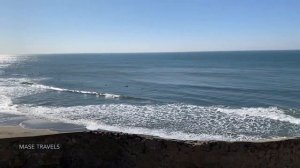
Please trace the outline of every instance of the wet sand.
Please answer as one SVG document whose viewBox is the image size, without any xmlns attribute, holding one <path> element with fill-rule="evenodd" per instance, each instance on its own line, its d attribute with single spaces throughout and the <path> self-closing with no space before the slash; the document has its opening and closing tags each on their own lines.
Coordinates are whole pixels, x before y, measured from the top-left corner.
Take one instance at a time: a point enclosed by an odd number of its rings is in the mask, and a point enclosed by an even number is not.
<svg viewBox="0 0 300 168">
<path fill-rule="evenodd" d="M 49 135 L 58 133 L 59 132 L 49 130 L 47 129 L 29 129 L 23 128 L 20 126 L 0 126 L 0 138 L 5 138 L 22 137 L 36 136 L 45 135 Z"/>
</svg>

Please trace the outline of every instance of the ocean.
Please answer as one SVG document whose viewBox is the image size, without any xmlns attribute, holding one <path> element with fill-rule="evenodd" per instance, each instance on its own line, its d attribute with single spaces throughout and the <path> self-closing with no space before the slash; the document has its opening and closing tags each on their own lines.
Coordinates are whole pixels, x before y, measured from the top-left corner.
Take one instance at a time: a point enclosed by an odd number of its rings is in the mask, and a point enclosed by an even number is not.
<svg viewBox="0 0 300 168">
<path fill-rule="evenodd" d="M 21 115 L 34 119 L 41 119 L 49 121 L 68 123 L 82 126 L 90 130 L 102 130 L 151 135 L 166 138 L 186 140 L 206 140 L 247 141 L 300 136 L 300 51 L 229 51 L 227 52 L 192 52 L 170 53 L 137 53 L 115 54 L 52 54 L 30 55 L 0 55 L 0 113 L 7 114 Z"/>
</svg>

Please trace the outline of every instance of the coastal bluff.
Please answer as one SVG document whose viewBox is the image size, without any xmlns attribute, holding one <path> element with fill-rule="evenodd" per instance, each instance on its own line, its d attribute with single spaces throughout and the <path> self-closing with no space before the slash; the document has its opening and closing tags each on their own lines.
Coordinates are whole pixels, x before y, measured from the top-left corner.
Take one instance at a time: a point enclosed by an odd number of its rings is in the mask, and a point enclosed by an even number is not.
<svg viewBox="0 0 300 168">
<path fill-rule="evenodd" d="M 41 167 L 87 167 L 91 168 L 95 167 L 112 168 L 197 168 L 239 168 L 260 167 L 267 168 L 300 167 L 300 139 L 296 138 L 272 141 L 260 142 L 234 142 L 212 141 L 184 141 L 164 139 L 156 137 L 103 131 L 94 131 L 90 132 L 85 132 L 67 133 L 29 137 L 0 139 L 0 167 L 26 167 L 30 168 Z"/>
</svg>

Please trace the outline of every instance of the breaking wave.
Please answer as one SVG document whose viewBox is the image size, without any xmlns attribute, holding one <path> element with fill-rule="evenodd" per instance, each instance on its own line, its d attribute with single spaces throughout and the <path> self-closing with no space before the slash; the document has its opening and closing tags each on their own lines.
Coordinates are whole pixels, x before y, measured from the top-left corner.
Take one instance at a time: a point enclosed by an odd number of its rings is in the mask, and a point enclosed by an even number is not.
<svg viewBox="0 0 300 168">
<path fill-rule="evenodd" d="M 300 119 L 284 114 L 283 110 L 274 107 L 264 108 L 236 108 L 208 106 L 210 107 L 180 104 L 152 105 L 109 104 L 104 105 L 75 106 L 69 107 L 51 107 L 26 105 L 16 106 L 17 110 L 23 114 L 39 118 L 62 122 L 82 125 L 91 130 L 104 130 L 140 134 L 144 134 L 174 139 L 189 140 L 217 140 L 236 141 L 269 139 L 280 136 L 294 136 L 300 133 L 299 125 Z M 283 128 L 289 129 L 282 134 Z M 249 111 L 257 111 L 253 115 Z M 262 115 L 258 115 L 261 111 Z"/>
<path fill-rule="evenodd" d="M 32 84 L 32 86 L 40 89 L 44 89 L 57 91 L 64 92 L 76 93 L 83 94 L 95 95 L 101 97 L 116 99 L 119 98 L 125 98 L 125 96 L 121 96 L 121 95 L 105 93 L 89 91 L 74 90 L 70 89 L 61 88 L 57 87 L 49 86 L 38 84 Z"/>
</svg>

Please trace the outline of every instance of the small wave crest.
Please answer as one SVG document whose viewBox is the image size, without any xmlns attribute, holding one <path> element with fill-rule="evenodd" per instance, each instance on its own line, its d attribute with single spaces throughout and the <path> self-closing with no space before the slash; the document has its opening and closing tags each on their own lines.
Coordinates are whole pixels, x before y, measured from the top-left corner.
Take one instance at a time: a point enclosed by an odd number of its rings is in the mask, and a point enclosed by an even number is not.
<svg viewBox="0 0 300 168">
<path fill-rule="evenodd" d="M 66 92 L 82 94 L 85 94 L 94 95 L 98 97 L 102 97 L 110 99 L 116 99 L 125 97 L 126 96 L 121 96 L 121 95 L 105 93 L 89 91 L 76 90 L 70 89 L 61 88 L 57 87 L 49 86 L 38 84 L 27 82 L 27 85 L 29 85 L 36 88 L 42 89 L 53 90 L 53 91 Z"/>
</svg>

